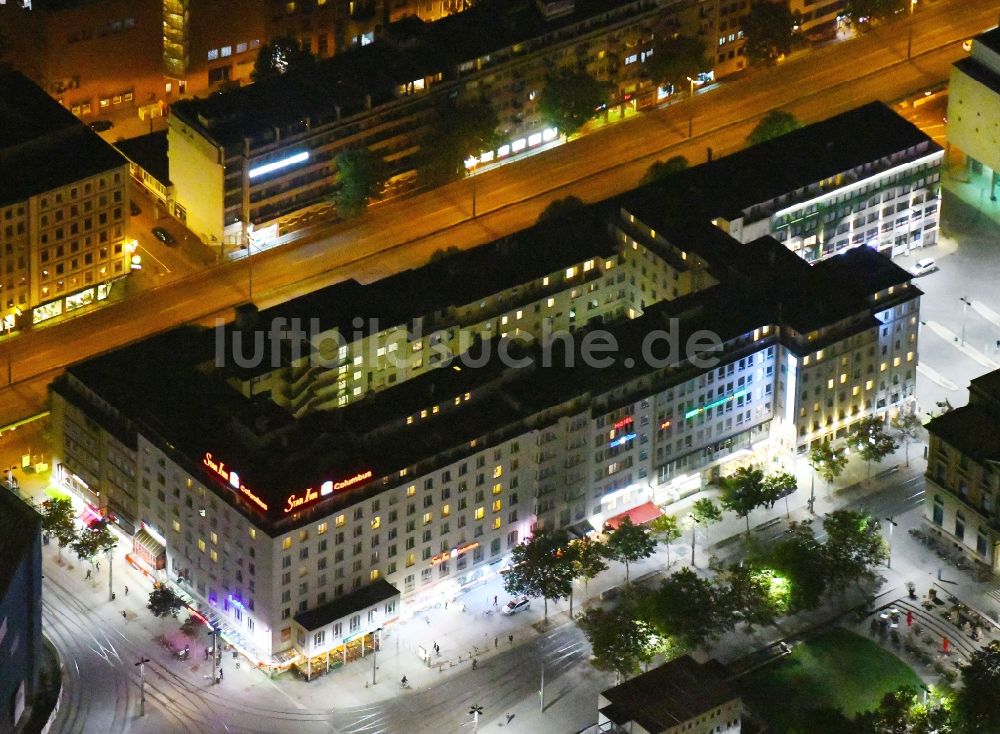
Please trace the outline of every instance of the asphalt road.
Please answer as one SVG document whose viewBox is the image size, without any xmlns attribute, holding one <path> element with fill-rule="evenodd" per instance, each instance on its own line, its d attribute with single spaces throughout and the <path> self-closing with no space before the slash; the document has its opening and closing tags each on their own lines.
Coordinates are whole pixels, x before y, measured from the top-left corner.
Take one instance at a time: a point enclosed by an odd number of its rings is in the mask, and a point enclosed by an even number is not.
<svg viewBox="0 0 1000 734">
<path fill-rule="evenodd" d="M 694 139 L 686 140 L 688 107 L 683 104 L 643 114 L 542 154 L 476 176 L 479 217 L 471 221 L 471 182 L 466 180 L 375 208 L 359 221 L 334 227 L 325 235 L 256 255 L 253 259 L 253 301 L 266 306 L 350 277 L 368 280 L 423 263 L 433 251 L 451 246 L 470 247 L 529 225 L 550 200 L 571 194 L 592 202 L 634 187 L 651 161 L 680 154 L 694 163 L 704 161 L 709 145 L 718 156 L 738 149 L 754 123 L 771 108 L 786 108 L 805 121 L 816 121 L 874 99 L 890 101 L 947 78 L 950 65 L 964 54 L 960 41 L 997 23 L 997 3 L 962 0 L 933 0 L 914 16 L 913 61 L 905 60 L 906 34 L 903 22 L 880 27 L 859 38 L 799 55 L 773 68 L 757 70 L 696 97 L 693 107 Z M 15 336 L 8 353 L 13 363 L 14 387 L 0 390 L 0 425 L 32 413 L 44 400 L 46 383 L 68 364 L 181 323 L 228 317 L 233 306 L 248 299 L 249 272 L 245 261 L 207 268 L 181 281 L 164 283 L 119 303 L 62 323 Z"/>
</svg>

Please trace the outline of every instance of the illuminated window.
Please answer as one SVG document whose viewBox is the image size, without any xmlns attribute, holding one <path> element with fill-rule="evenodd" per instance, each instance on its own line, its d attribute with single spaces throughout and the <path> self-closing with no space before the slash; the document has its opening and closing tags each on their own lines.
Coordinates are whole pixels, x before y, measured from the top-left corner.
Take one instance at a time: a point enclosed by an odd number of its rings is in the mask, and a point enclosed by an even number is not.
<svg viewBox="0 0 1000 734">
<path fill-rule="evenodd" d="M 450 516 L 450 504 L 446 504 L 442 507 L 441 514 L 443 518 Z"/>
<path fill-rule="evenodd" d="M 299 541 L 301 542 L 305 542 L 308 538 L 308 531 L 305 529 L 301 529 L 299 532 Z"/>
<path fill-rule="evenodd" d="M 212 549 L 210 552 L 210 557 L 213 562 L 218 562 L 218 554 L 216 550 Z"/>
<path fill-rule="evenodd" d="M 907 353 L 906 359 L 908 362 L 913 361 L 914 355 L 912 351 Z"/>
<path fill-rule="evenodd" d="M 590 260 L 586 261 L 583 266 L 583 268 L 584 272 L 588 272 L 594 268 L 594 260 Z"/>
<path fill-rule="evenodd" d="M 860 386 L 854 386 L 852 389 L 852 395 L 855 396 L 859 395 L 861 390 Z"/>
<path fill-rule="evenodd" d="M 429 524 L 432 520 L 432 513 L 428 512 L 423 514 L 423 524 L 425 525 Z"/>
<path fill-rule="evenodd" d="M 499 529 L 500 529 L 501 525 L 501 519 L 498 515 L 493 521 L 493 522 L 492 526 L 494 530 Z"/>
<path fill-rule="evenodd" d="M 576 275 L 577 269 L 574 265 L 573 267 L 567 268 L 565 272 L 565 277 L 568 279 L 573 277 Z"/>
<path fill-rule="evenodd" d="M 370 525 L 372 530 L 376 530 L 380 528 L 380 516 L 375 516 L 377 517 L 372 518 Z"/>
<path fill-rule="evenodd" d="M 548 298 L 547 301 L 547 307 L 551 308 L 552 307 L 553 307 L 555 303 L 555 299 L 553 298 Z"/>
<path fill-rule="evenodd" d="M 847 379 L 847 374 L 845 373 L 841 373 L 839 380 L 840 384 L 842 384 L 846 383 Z"/>
<path fill-rule="evenodd" d="M 225 46 L 221 48 L 221 52 L 220 54 L 222 58 L 228 57 L 232 55 L 232 46 Z"/>
<path fill-rule="evenodd" d="M 408 497 L 412 497 L 416 494 L 416 489 L 415 485 L 411 485 L 407 488 L 406 492 L 406 496 Z"/>
<path fill-rule="evenodd" d="M 498 499 L 493 502 L 492 507 L 492 512 L 499 512 L 502 507 L 502 500 Z"/>
<path fill-rule="evenodd" d="M 288 549 L 292 546 L 292 541 L 291 537 L 287 537 L 283 539 L 282 544 L 282 548 L 284 549 Z"/>
<path fill-rule="evenodd" d="M 346 522 L 346 516 L 342 514 L 336 517 L 335 523 L 335 527 L 339 528 L 344 526 Z"/>
<path fill-rule="evenodd" d="M 496 495 L 500 494 L 502 491 L 502 484 L 498 483 L 493 486 L 492 491 L 493 494 Z"/>
<path fill-rule="evenodd" d="M 831 377 L 831 379 L 828 379 L 827 384 L 828 389 L 833 389 L 834 385 L 834 381 Z"/>
<path fill-rule="evenodd" d="M 424 409 L 420 411 L 420 417 L 425 419 L 428 415 L 428 410 Z"/>
<path fill-rule="evenodd" d="M 362 364 L 363 358 L 359 355 L 360 356 L 355 356 L 353 362 L 354 365 L 358 365 Z"/>
<path fill-rule="evenodd" d="M 210 537 L 211 543 L 215 545 L 216 544 L 218 543 L 218 537 L 216 532 L 212 531 L 211 533 L 210 531 Z"/>
<path fill-rule="evenodd" d="M 325 534 L 328 530 L 328 522 L 323 522 L 318 525 L 317 530 L 317 534 L 320 535 Z"/>
<path fill-rule="evenodd" d="M 373 582 L 378 580 L 380 576 L 380 573 L 378 569 L 373 569 L 370 573 L 370 580 Z"/>
<path fill-rule="evenodd" d="M 405 565 L 408 567 L 413 566 L 415 562 L 415 555 L 416 554 L 412 553 L 407 554 Z"/>
<path fill-rule="evenodd" d="M 542 278 L 542 285 L 544 286 L 548 286 L 549 284 L 549 278 L 550 277 L 546 276 Z"/>
<path fill-rule="evenodd" d="M 207 58 L 209 61 L 218 59 L 219 55 L 219 49 L 212 49 L 207 52 Z"/>
<path fill-rule="evenodd" d="M 900 365 L 901 361 L 899 357 L 895 357 L 893 360 L 893 365 L 894 367 L 898 367 Z"/>
<path fill-rule="evenodd" d="M 885 372 L 888 366 L 887 363 L 884 362 L 880 364 L 880 372 Z"/>
<path fill-rule="evenodd" d="M 179 522 L 175 520 L 172 523 L 173 530 L 178 533 L 181 531 L 181 526 Z"/>
<path fill-rule="evenodd" d="M 493 474 L 493 478 L 500 478 L 502 475 L 502 466 L 498 465 L 494 468 Z"/>
<path fill-rule="evenodd" d="M 484 507 L 480 507 L 475 510 L 475 518 L 476 520 L 480 520 L 484 518 L 485 513 L 484 512 Z"/>
<path fill-rule="evenodd" d="M 408 416 L 406 421 L 407 425 L 412 425 L 414 421 L 414 419 L 412 415 L 410 416 Z"/>
<path fill-rule="evenodd" d="M 464 399 L 465 401 L 469 401 L 471 398 L 471 393 L 467 392 L 464 395 Z"/>
<path fill-rule="evenodd" d="M 204 540 L 199 538 L 197 543 L 199 551 L 204 552 L 206 548 L 206 544 Z"/>
<path fill-rule="evenodd" d="M 256 539 L 256 529 L 254 528 L 249 528 L 248 532 L 251 539 Z"/>
<path fill-rule="evenodd" d="M 517 310 L 515 318 L 518 319 L 522 319 L 523 315 L 523 311 L 521 310 Z"/>
<path fill-rule="evenodd" d="M 865 390 L 871 390 L 873 387 L 873 382 L 872 380 L 868 380 L 865 384 Z"/>
<path fill-rule="evenodd" d="M 432 409 L 432 413 L 435 414 L 439 413 L 439 407 L 438 405 L 434 405 Z"/>
</svg>

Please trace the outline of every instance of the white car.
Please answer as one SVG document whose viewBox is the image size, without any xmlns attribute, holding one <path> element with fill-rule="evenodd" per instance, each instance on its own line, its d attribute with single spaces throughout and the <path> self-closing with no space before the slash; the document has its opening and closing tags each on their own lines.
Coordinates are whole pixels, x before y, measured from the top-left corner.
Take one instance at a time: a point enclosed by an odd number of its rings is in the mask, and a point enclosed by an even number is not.
<svg viewBox="0 0 1000 734">
<path fill-rule="evenodd" d="M 501 614 L 508 616 L 515 614 L 526 609 L 530 608 L 530 599 L 526 596 L 520 596 L 506 603 L 501 610 Z"/>
<path fill-rule="evenodd" d="M 925 258 L 918 261 L 910 270 L 911 275 L 915 277 L 919 277 L 938 270 L 938 266 L 933 258 Z"/>
</svg>

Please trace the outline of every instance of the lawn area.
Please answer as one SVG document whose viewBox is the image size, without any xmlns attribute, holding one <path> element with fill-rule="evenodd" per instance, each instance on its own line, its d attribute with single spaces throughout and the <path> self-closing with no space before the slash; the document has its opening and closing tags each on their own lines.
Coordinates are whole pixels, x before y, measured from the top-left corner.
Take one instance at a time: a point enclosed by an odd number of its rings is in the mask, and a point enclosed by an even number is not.
<svg viewBox="0 0 1000 734">
<path fill-rule="evenodd" d="M 906 685 L 919 689 L 921 681 L 914 671 L 893 655 L 866 638 L 838 628 L 797 646 L 792 653 L 735 681 L 745 701 L 758 716 L 765 717 L 772 731 L 786 733 L 807 729 L 811 734 L 842 730 L 843 719 L 838 723 L 835 716 L 810 716 L 809 712 L 816 709 L 837 710 L 849 718 L 862 711 L 875 708 L 885 693 Z M 828 719 L 829 727 L 816 725 Z"/>
</svg>

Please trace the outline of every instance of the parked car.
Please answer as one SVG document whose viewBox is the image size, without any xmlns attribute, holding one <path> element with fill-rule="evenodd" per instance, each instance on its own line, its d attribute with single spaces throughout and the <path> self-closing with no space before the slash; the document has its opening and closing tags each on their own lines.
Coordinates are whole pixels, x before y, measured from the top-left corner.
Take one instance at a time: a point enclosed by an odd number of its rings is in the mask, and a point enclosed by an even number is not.
<svg viewBox="0 0 1000 734">
<path fill-rule="evenodd" d="M 90 123 L 89 126 L 94 132 L 104 132 L 110 130 L 114 127 L 114 123 L 111 120 L 96 120 Z"/>
<path fill-rule="evenodd" d="M 911 275 L 915 277 L 919 277 L 938 270 L 938 267 L 934 258 L 925 258 L 918 261 L 910 270 Z"/>
<path fill-rule="evenodd" d="M 141 209 L 134 201 L 130 201 L 130 212 L 132 216 L 137 216 L 141 213 Z"/>
<path fill-rule="evenodd" d="M 176 243 L 175 239 L 171 234 L 161 227 L 152 228 L 152 234 L 160 241 L 167 245 L 172 245 Z"/>
<path fill-rule="evenodd" d="M 501 614 L 508 616 L 515 614 L 526 609 L 530 608 L 530 599 L 526 596 L 521 596 L 507 602 L 501 610 Z"/>
</svg>

